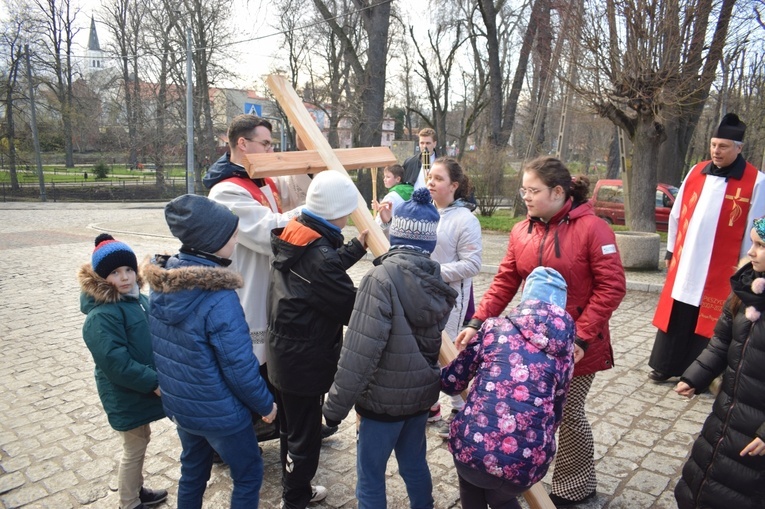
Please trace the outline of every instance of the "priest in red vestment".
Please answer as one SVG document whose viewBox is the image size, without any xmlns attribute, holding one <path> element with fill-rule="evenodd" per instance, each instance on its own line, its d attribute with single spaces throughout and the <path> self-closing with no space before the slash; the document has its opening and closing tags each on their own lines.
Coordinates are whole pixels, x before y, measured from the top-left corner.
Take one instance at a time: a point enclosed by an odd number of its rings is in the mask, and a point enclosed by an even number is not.
<svg viewBox="0 0 765 509">
<path fill-rule="evenodd" d="M 648 375 L 652 380 L 661 381 L 681 375 L 706 346 L 730 289 L 729 279 L 735 271 L 739 260 L 744 257 L 752 242 L 747 233 L 751 228 L 754 219 L 765 215 L 765 176 L 743 158 L 741 154 L 746 126 L 735 113 L 725 115 L 710 141 L 711 160 L 696 164 L 690 171 L 681 186 L 670 215 L 667 248 L 668 272 L 653 321 L 658 329 L 649 362 L 652 371 Z"/>
</svg>

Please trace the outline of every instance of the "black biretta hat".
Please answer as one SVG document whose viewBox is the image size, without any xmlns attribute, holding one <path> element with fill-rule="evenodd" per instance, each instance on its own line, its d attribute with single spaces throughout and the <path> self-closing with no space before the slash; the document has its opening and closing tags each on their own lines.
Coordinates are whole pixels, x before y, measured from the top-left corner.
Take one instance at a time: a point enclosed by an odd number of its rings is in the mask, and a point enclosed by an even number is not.
<svg viewBox="0 0 765 509">
<path fill-rule="evenodd" d="M 740 120 L 738 116 L 734 113 L 728 113 L 723 117 L 719 126 L 712 136 L 714 138 L 719 138 L 742 142 L 746 129 L 746 124 Z"/>
</svg>

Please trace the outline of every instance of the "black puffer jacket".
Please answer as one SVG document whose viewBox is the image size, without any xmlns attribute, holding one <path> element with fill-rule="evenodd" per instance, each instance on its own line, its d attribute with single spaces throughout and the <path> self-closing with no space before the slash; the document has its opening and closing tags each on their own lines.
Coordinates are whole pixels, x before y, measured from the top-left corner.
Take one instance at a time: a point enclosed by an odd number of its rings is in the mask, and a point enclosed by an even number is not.
<svg viewBox="0 0 765 509">
<path fill-rule="evenodd" d="M 440 369 L 438 365 L 441 336 L 458 293 L 442 280 L 439 265 L 425 254 L 406 249 L 396 248 L 375 260 L 376 267 L 366 274 L 360 284 L 358 296 L 348 328 L 337 374 L 324 407 L 324 415 L 331 421 L 342 421 L 355 403 L 358 414 L 377 420 L 388 421 L 402 420 L 426 411 L 437 401 L 440 388 Z"/>
<path fill-rule="evenodd" d="M 416 182 L 420 173 L 421 167 L 422 156 L 421 152 L 417 152 L 416 154 L 406 159 L 402 166 L 404 169 L 404 178 L 402 179 L 402 183 L 408 183 L 414 185 Z M 435 156 L 436 158 L 440 157 L 440 154 L 434 150 Z"/>
<path fill-rule="evenodd" d="M 727 303 L 708 346 L 683 375 L 683 380 L 696 389 L 706 387 L 717 376 L 723 372 L 723 382 L 710 414 L 693 446 L 690 458 L 683 468 L 682 477 L 675 490 L 679 509 L 765 509 L 765 456 L 740 456 L 740 452 L 756 437 L 765 440 L 765 295 L 752 293 L 752 281 L 764 274 L 754 272 L 750 262 L 730 278 L 734 293 L 743 302 L 734 317 Z M 747 318 L 746 308 L 750 308 L 749 315 L 754 321 Z M 759 313 L 752 314 L 752 308 L 760 309 Z"/>
<path fill-rule="evenodd" d="M 268 296 L 268 372 L 271 383 L 282 392 L 302 396 L 322 395 L 329 390 L 336 370 L 342 344 L 342 326 L 348 323 L 356 296 L 356 289 L 346 270 L 363 257 L 366 251 L 358 240 L 354 239 L 344 246 L 341 232 L 304 212 L 285 227 L 272 230 L 271 245 L 275 257 L 272 264 Z"/>
</svg>

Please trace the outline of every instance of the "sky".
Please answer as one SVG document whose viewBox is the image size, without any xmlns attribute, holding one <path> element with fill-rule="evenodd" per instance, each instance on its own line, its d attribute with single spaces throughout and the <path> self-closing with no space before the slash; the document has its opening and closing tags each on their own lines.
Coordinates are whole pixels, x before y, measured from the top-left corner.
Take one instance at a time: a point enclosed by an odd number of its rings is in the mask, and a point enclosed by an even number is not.
<svg viewBox="0 0 765 509">
<path fill-rule="evenodd" d="M 279 60 L 275 55 L 281 44 L 281 39 L 276 35 L 276 30 L 269 25 L 269 3 L 243 0 L 232 0 L 232 10 L 237 14 L 231 18 L 235 26 L 236 42 L 232 49 L 232 53 L 237 55 L 237 61 L 225 64 L 236 67 L 243 76 L 242 81 L 220 84 L 224 86 L 248 88 L 268 73 L 274 66 L 279 64 Z M 81 29 L 75 38 L 77 45 L 76 53 L 84 55 L 87 48 L 91 15 L 94 17 L 100 45 L 104 49 L 109 40 L 107 27 L 99 21 L 101 0 L 79 0 L 81 11 L 76 20 Z M 186 48 L 178 48 L 183 52 Z"/>
<path fill-rule="evenodd" d="M 283 41 L 276 28 L 276 8 L 266 0 L 231 0 L 231 8 L 235 15 L 231 17 L 236 35 L 230 52 L 235 55 L 235 61 L 222 63 L 226 68 L 237 69 L 242 79 L 216 83 L 219 87 L 250 89 L 260 93 L 265 92 L 264 77 L 275 70 L 281 68 L 286 70 L 282 49 Z M 95 18 L 97 32 L 102 49 L 106 48 L 109 42 L 108 28 L 100 21 L 101 0 L 72 0 L 72 4 L 81 8 L 76 20 L 79 30 L 75 37 L 74 57 L 85 59 L 88 42 L 91 15 Z M 424 14 L 429 10 L 428 2 L 420 3 L 406 1 L 395 3 L 399 13 L 411 20 L 430 19 Z M 7 18 L 6 2 L 15 0 L 0 0 L 0 17 Z M 397 63 L 389 62 L 388 77 L 393 76 Z M 416 22 L 415 31 L 427 29 Z M 177 48 L 179 52 L 184 53 L 186 48 Z"/>
<path fill-rule="evenodd" d="M 238 88 L 262 88 L 262 79 L 274 69 L 285 66 L 280 51 L 283 41 L 274 27 L 275 23 L 276 10 L 271 3 L 264 0 L 232 0 L 232 11 L 236 13 L 232 18 L 237 36 L 231 52 L 236 55 L 236 61 L 224 64 L 237 69 L 243 77 L 240 81 L 219 84 L 220 86 Z M 82 28 L 75 39 L 78 44 L 77 52 L 84 55 L 87 47 L 91 15 L 95 18 L 99 41 L 103 50 L 108 40 L 107 28 L 99 21 L 99 11 L 102 0 L 79 0 L 81 12 L 76 19 Z M 396 7 L 409 11 L 414 8 L 411 2 L 404 2 Z M 185 51 L 184 47 L 178 51 Z"/>
</svg>

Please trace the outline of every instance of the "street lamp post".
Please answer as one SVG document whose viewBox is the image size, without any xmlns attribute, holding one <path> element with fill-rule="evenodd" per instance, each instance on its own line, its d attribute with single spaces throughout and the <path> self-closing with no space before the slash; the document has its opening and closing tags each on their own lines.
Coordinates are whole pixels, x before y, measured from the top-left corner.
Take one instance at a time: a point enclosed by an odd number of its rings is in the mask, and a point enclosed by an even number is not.
<svg viewBox="0 0 765 509">
<path fill-rule="evenodd" d="M 186 97 L 187 102 L 186 107 L 187 154 L 187 166 L 186 170 L 187 184 L 187 194 L 194 194 L 194 168 L 195 164 L 194 155 L 194 141 L 193 118 L 193 94 L 192 71 L 192 40 L 191 27 L 189 26 L 186 31 L 187 39 L 186 81 L 187 84 Z"/>
</svg>

